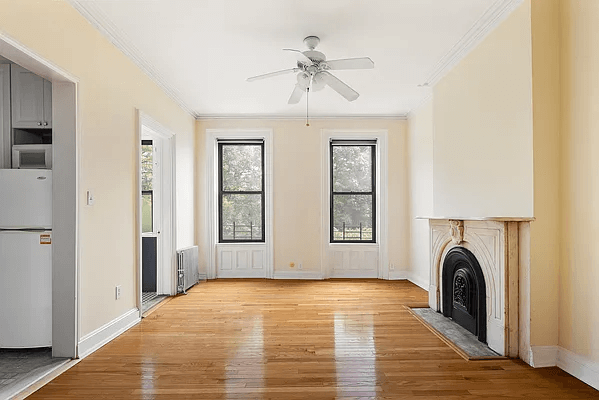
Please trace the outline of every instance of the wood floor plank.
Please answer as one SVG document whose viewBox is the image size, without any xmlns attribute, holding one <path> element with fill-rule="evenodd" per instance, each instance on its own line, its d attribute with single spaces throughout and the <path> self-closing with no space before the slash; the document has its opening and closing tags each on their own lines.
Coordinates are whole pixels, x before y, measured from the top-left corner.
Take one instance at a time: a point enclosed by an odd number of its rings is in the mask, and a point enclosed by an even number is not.
<svg viewBox="0 0 599 400">
<path fill-rule="evenodd" d="M 33 399 L 298 399 L 477 399 L 481 398 L 576 399 L 599 398 L 599 392 L 557 368 L 533 369 L 519 360 L 466 361 L 412 316 L 403 306 L 426 303 L 427 293 L 409 282 L 369 280 L 287 281 L 250 279 L 208 281 L 193 288 L 188 295 L 176 297 L 156 310 L 135 327 L 88 357 L 29 397 Z"/>
</svg>

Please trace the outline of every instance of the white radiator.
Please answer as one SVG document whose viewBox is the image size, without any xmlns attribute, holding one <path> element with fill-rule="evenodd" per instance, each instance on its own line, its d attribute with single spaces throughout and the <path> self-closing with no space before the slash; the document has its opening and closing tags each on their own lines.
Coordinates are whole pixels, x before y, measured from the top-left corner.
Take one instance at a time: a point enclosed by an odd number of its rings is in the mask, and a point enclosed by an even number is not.
<svg viewBox="0 0 599 400">
<path fill-rule="evenodd" d="M 177 293 L 185 293 L 189 288 L 197 283 L 199 279 L 198 264 L 198 246 L 193 246 L 183 249 L 177 250 Z"/>
</svg>

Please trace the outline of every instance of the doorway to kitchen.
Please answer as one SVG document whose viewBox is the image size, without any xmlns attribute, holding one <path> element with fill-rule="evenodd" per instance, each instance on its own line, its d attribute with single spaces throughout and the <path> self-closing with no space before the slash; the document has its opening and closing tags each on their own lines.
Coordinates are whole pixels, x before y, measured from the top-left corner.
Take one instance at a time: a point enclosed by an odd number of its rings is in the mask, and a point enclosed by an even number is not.
<svg viewBox="0 0 599 400">
<path fill-rule="evenodd" d="M 174 136 L 167 130 L 151 118 L 140 112 L 140 159 L 139 166 L 140 176 L 139 219 L 140 243 L 139 298 L 140 310 L 142 314 L 155 306 L 168 296 L 175 294 L 175 264 L 174 195 Z"/>
</svg>

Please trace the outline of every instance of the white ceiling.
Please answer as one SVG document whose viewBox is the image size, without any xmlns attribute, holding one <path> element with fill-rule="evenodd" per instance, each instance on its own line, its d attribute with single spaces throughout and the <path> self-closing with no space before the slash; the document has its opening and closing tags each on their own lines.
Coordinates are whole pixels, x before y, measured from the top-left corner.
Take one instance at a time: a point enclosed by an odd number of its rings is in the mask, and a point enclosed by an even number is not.
<svg viewBox="0 0 599 400">
<path fill-rule="evenodd" d="M 294 74 L 250 83 L 246 82 L 247 77 L 294 67 L 297 60 L 293 54 L 280 50 L 287 47 L 306 51 L 302 41 L 305 36 L 316 35 L 322 39 L 318 49 L 330 59 L 368 56 L 376 63 L 373 70 L 335 71 L 335 75 L 361 94 L 359 99 L 350 103 L 328 88 L 310 95 L 310 115 L 329 117 L 343 116 L 398 117 L 405 115 L 430 95 L 430 87 L 417 86 L 429 82 L 433 84 L 521 1 L 513 0 L 218 0 L 70 0 L 73 5 L 164 88 L 181 105 L 196 117 L 223 116 L 262 116 L 285 117 L 305 115 L 305 97 L 298 105 L 288 105 L 287 101 L 295 84 Z"/>
</svg>

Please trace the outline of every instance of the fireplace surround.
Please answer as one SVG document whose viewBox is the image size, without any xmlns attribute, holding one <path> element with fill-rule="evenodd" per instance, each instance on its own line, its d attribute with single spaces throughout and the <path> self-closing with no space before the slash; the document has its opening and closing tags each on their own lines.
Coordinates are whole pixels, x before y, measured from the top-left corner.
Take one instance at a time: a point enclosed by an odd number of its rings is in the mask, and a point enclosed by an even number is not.
<svg viewBox="0 0 599 400">
<path fill-rule="evenodd" d="M 519 267 L 521 247 L 519 232 L 524 224 L 528 225 L 531 219 L 517 218 L 429 218 L 431 262 L 430 271 L 429 304 L 431 308 L 448 316 L 452 314 L 454 305 L 464 313 L 457 318 L 464 317 L 470 324 L 475 323 L 474 329 L 469 329 L 498 354 L 518 358 L 519 346 Z M 451 286 L 443 285 L 443 274 L 448 275 Z M 472 287 L 478 285 L 479 289 L 477 293 L 471 292 Z M 456 294 L 454 288 L 456 279 L 459 287 Z M 463 267 L 468 263 L 472 264 L 471 268 Z"/>
</svg>

